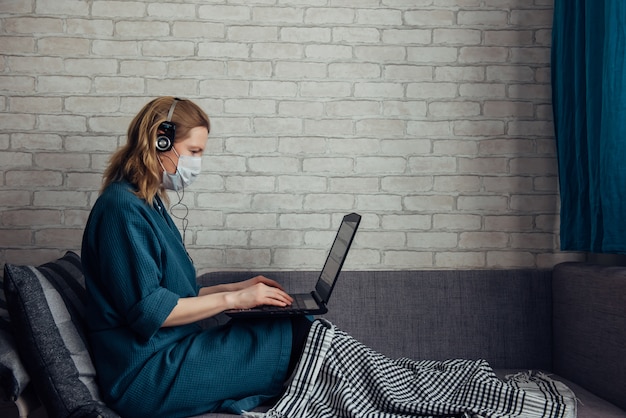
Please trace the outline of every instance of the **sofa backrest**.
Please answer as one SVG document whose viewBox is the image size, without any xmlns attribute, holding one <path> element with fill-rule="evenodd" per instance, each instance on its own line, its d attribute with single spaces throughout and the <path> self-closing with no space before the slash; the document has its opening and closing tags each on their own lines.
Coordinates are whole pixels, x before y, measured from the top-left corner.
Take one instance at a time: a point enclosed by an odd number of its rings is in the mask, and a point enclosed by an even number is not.
<svg viewBox="0 0 626 418">
<path fill-rule="evenodd" d="M 551 271 L 523 270 L 495 270 L 483 271 L 470 270 L 466 271 L 343 271 L 329 303 L 329 312 L 323 316 L 365 344 L 393 358 L 406 357 L 417 359 L 442 360 L 453 358 L 486 359 L 495 368 L 526 368 L 551 369 Z M 317 272 L 216 272 L 201 276 L 200 281 L 205 284 L 247 279 L 256 274 L 264 274 L 277 280 L 290 292 L 311 290 L 317 278 Z"/>
<path fill-rule="evenodd" d="M 613 267 L 582 263 L 568 262 L 555 266 L 553 276 L 554 331 L 553 335 L 554 361 L 554 372 L 584 387 L 599 396 L 626 410 L 626 267 Z"/>
</svg>

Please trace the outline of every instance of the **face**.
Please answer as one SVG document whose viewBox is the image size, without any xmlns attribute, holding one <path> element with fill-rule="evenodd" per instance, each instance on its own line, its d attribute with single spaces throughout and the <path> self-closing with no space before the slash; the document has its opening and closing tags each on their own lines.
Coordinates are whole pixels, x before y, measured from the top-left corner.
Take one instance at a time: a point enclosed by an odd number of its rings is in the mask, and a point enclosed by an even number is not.
<svg viewBox="0 0 626 418">
<path fill-rule="evenodd" d="M 170 174 L 175 173 L 178 162 L 178 157 L 174 151 L 174 148 L 179 156 L 188 156 L 201 157 L 205 149 L 208 139 L 208 131 L 206 127 L 196 127 L 191 129 L 186 137 L 175 141 L 173 148 L 166 152 L 159 154 L 162 156 L 161 160 L 164 167 Z"/>
</svg>

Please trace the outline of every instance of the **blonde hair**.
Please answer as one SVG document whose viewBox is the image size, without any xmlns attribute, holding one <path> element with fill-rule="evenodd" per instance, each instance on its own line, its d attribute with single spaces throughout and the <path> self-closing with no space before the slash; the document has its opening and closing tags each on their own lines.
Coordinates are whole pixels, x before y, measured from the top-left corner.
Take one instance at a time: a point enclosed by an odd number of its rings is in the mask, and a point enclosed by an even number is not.
<svg viewBox="0 0 626 418">
<path fill-rule="evenodd" d="M 175 138 L 174 143 L 187 137 L 190 130 L 196 127 L 206 127 L 210 132 L 210 122 L 208 116 L 199 106 L 188 100 L 182 100 L 169 96 L 157 98 L 146 104 L 134 118 L 128 127 L 127 136 L 127 143 L 116 151 L 112 156 L 104 175 L 102 190 L 115 181 L 126 180 L 137 187 L 135 194 L 147 202 L 152 203 L 157 193 L 163 200 L 168 201 L 167 195 L 162 186 L 162 175 L 163 169 L 159 162 L 156 146 L 157 133 L 160 124 L 167 121 L 167 115 L 173 103 L 178 100 L 170 121 L 176 126 Z"/>
</svg>

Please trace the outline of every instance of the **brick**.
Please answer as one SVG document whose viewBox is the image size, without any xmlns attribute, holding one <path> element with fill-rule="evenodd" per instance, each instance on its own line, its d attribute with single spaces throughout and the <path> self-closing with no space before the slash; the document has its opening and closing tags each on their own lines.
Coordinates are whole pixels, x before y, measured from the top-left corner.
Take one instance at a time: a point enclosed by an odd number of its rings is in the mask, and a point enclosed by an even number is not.
<svg viewBox="0 0 626 418">
<path fill-rule="evenodd" d="M 533 222 L 534 224 L 533 216 L 525 215 L 514 216 L 510 215 L 493 215 L 493 216 L 484 216 L 484 230 L 489 231 L 502 231 L 506 232 L 515 231 L 529 231 L 533 230 Z"/>
<path fill-rule="evenodd" d="M 304 18 L 304 11 L 303 9 L 287 7 L 257 7 L 252 9 L 252 21 L 259 23 L 302 23 Z"/>
<path fill-rule="evenodd" d="M 365 28 L 343 27 L 338 27 L 333 29 L 332 36 L 334 42 L 372 43 L 380 42 L 380 34 L 377 28 Z"/>
<path fill-rule="evenodd" d="M 300 101 L 283 101 L 281 100 L 278 105 L 278 114 L 282 116 L 294 116 L 309 117 L 322 116 L 324 113 L 324 109 L 323 104 L 318 102 Z"/>
<path fill-rule="evenodd" d="M 118 68 L 118 61 L 114 59 L 108 59 L 76 58 L 71 59 L 66 59 L 63 61 L 65 68 L 65 72 L 72 75 L 90 75 L 88 76 L 106 74 L 110 75 L 117 74 Z M 143 66 L 144 70 L 143 74 L 145 74 L 145 66 Z"/>
<path fill-rule="evenodd" d="M 331 28 L 315 28 L 293 27 L 288 27 L 280 29 L 280 39 L 285 42 L 304 43 L 310 42 L 327 43 L 331 40 Z M 254 33 L 258 32 L 258 28 L 255 28 Z"/>
<path fill-rule="evenodd" d="M 353 159 L 349 158 L 329 157 L 322 158 L 307 158 L 302 161 L 302 170 L 305 172 L 324 172 L 347 173 L 352 172 L 353 168 Z"/>
<path fill-rule="evenodd" d="M 479 230 L 481 226 L 481 216 L 477 215 L 440 214 L 434 214 L 432 221 L 432 228 L 436 230 L 463 231 Z"/>
<path fill-rule="evenodd" d="M 433 30 L 433 44 L 467 45 L 477 45 L 481 43 L 481 31 L 472 29 L 456 29 L 442 28 Z"/>
<path fill-rule="evenodd" d="M 427 99 L 435 97 L 440 99 L 445 98 L 453 98 L 457 97 L 458 87 L 455 83 L 436 83 L 423 82 L 419 83 L 408 83 L 406 95 L 409 98 L 416 98 Z"/>
<path fill-rule="evenodd" d="M 440 195 L 420 195 L 414 196 L 408 195 L 404 200 L 405 210 L 409 210 L 421 212 L 434 212 L 438 213 L 443 212 L 448 212 L 452 210 L 456 201 L 452 196 Z"/>
<path fill-rule="evenodd" d="M 250 171 L 264 173 L 291 173 L 299 171 L 300 165 L 299 160 L 295 158 L 285 157 L 250 157 L 247 162 Z"/>
<path fill-rule="evenodd" d="M 328 65 L 328 75 L 332 78 L 336 78 L 340 79 L 345 78 L 357 79 L 380 78 L 381 73 L 381 69 L 378 64 L 364 63 L 332 63 Z"/>
<path fill-rule="evenodd" d="M 203 230 L 197 232 L 196 245 L 207 246 L 230 247 L 235 246 L 246 246 L 248 242 L 248 233 L 244 231 L 228 230 L 229 231 L 219 230 L 213 230 L 211 231 Z"/>
<path fill-rule="evenodd" d="M 307 24 L 321 24 L 325 25 L 332 24 L 340 24 L 353 23 L 355 20 L 355 10 L 351 8 L 344 8 L 334 7 L 330 8 L 318 7 L 315 8 L 311 7 L 306 10 L 304 18 L 304 22 Z"/>
<path fill-rule="evenodd" d="M 225 38 L 225 28 L 224 24 L 220 23 L 189 21 L 175 21 L 172 26 L 172 36 L 179 38 L 200 38 L 204 39 L 208 38 L 215 39 Z M 180 16 L 177 13 L 176 16 Z"/>
<path fill-rule="evenodd" d="M 26 246 L 32 244 L 32 232 L 28 229 L 3 229 L 0 235 L 0 245 L 4 247 Z"/>
<path fill-rule="evenodd" d="M 405 267 L 416 268 L 428 268 L 433 267 L 433 253 L 424 251 L 403 251 L 387 250 L 384 256 L 383 265 L 393 269 Z"/>
<path fill-rule="evenodd" d="M 496 211 L 500 212 L 508 210 L 508 199 L 504 196 L 493 196 L 487 195 L 483 196 L 477 195 L 472 196 L 459 196 L 457 200 L 457 209 L 464 211 L 487 211 L 485 212 Z"/>
<path fill-rule="evenodd" d="M 225 178 L 225 188 L 227 191 L 240 192 L 272 192 L 275 188 L 275 178 L 268 176 L 260 176 L 230 176 Z"/>
<path fill-rule="evenodd" d="M 224 104 L 224 113 L 245 114 L 274 114 L 276 106 L 275 100 L 244 99 L 233 99 L 231 100 L 226 100 Z"/>
<path fill-rule="evenodd" d="M 84 169 L 89 167 L 89 155 L 83 154 L 60 152 L 41 152 L 36 154 L 34 158 L 35 166 L 48 169 L 56 170 L 71 169 Z"/>
<path fill-rule="evenodd" d="M 310 176 L 306 175 L 302 176 L 295 176 L 283 175 L 278 177 L 278 191 L 283 192 L 307 192 L 309 193 L 322 192 L 326 191 L 326 178 L 318 176 Z"/>
<path fill-rule="evenodd" d="M 30 34 L 47 33 L 45 34 L 56 33 L 63 33 L 63 20 L 55 18 L 37 17 L 19 17 L 17 18 L 10 18 L 4 19 L 4 28 L 7 33 Z"/>
<path fill-rule="evenodd" d="M 378 178 L 370 177 L 372 178 L 330 178 L 329 191 L 337 193 L 352 193 L 357 190 L 361 193 L 375 193 L 380 190 Z"/>
<path fill-rule="evenodd" d="M 91 91 L 92 83 L 91 79 L 87 77 L 71 76 L 40 76 L 38 79 L 37 91 L 44 93 L 62 93 L 66 94 L 71 93 L 88 93 Z"/>
<path fill-rule="evenodd" d="M 250 93 L 252 96 L 271 97 L 295 97 L 297 92 L 297 84 L 293 82 L 271 81 L 253 81 L 251 84 Z"/>
<path fill-rule="evenodd" d="M 481 182 L 479 176 L 465 175 L 455 176 L 457 175 L 451 175 L 443 176 L 439 175 L 434 180 L 433 190 L 447 192 L 477 192 L 481 190 Z"/>
<path fill-rule="evenodd" d="M 380 137 L 380 136 L 389 137 L 405 136 L 405 122 L 401 120 L 370 119 L 365 119 L 356 122 L 356 134 L 365 137 L 371 136 Z"/>
<path fill-rule="evenodd" d="M 62 99 L 58 97 L 12 97 L 10 100 L 10 107 L 12 112 L 23 113 L 58 113 L 62 111 L 63 105 Z"/>
<path fill-rule="evenodd" d="M 307 45 L 305 48 L 305 56 L 308 58 L 337 59 L 352 59 L 352 47 L 344 45 Z"/>
<path fill-rule="evenodd" d="M 8 225 L 13 227 L 20 226 L 25 226 L 32 227 L 44 225 L 61 224 L 62 216 L 62 212 L 58 210 L 23 209 L 17 210 L 3 211 L 0 217 L 2 225 Z M 8 243 L 12 246 L 15 243 Z"/>
<path fill-rule="evenodd" d="M 66 20 L 66 33 L 74 35 L 89 35 L 112 36 L 114 31 L 114 21 L 107 19 L 81 19 L 71 18 Z"/>
<path fill-rule="evenodd" d="M 370 157 L 358 157 L 356 160 L 355 171 L 358 173 L 404 173 L 406 170 L 406 159 L 402 157 L 379 157 L 374 156 Z"/>
<path fill-rule="evenodd" d="M 337 139 L 328 139 L 328 149 L 332 155 L 349 155 L 351 156 L 356 154 L 371 155 L 379 154 L 380 148 L 380 141 L 376 138 L 358 138 L 347 141 L 344 139 L 335 138 Z"/>
<path fill-rule="evenodd" d="M 404 96 L 404 89 L 401 84 L 384 82 L 360 82 L 355 84 L 354 89 L 354 96 L 357 97 L 384 98 L 400 98 Z"/>
<path fill-rule="evenodd" d="M 506 11 L 498 10 L 491 10 L 489 11 L 459 11 L 457 17 L 457 24 L 464 25 L 489 26 L 506 26 L 507 24 L 508 15 Z"/>
<path fill-rule="evenodd" d="M 257 193 L 254 197 L 252 202 L 251 209 L 258 211 L 274 211 L 297 210 L 303 208 L 303 196 L 276 193 L 270 194 L 261 194 Z"/>
<path fill-rule="evenodd" d="M 115 24 L 115 30 L 116 34 L 122 37 L 145 37 L 145 35 L 162 37 L 170 35 L 170 27 L 166 22 L 144 21 L 122 21 Z"/>
<path fill-rule="evenodd" d="M 90 45 L 90 41 L 86 39 L 63 37 L 47 37 L 39 40 L 37 44 L 39 53 L 43 55 L 56 55 L 67 56 L 88 55 L 89 53 Z"/>
<path fill-rule="evenodd" d="M 316 211 L 317 210 L 321 211 L 325 210 L 340 211 L 348 211 L 354 208 L 355 200 L 354 196 L 346 194 L 338 194 L 334 193 L 332 194 L 308 194 L 304 200 L 303 209 L 311 211 L 312 210 Z"/>
<path fill-rule="evenodd" d="M 415 29 L 382 29 L 382 42 L 386 44 L 400 45 L 407 44 L 413 45 L 418 44 L 426 45 L 432 42 L 431 30 Z"/>
<path fill-rule="evenodd" d="M 0 42 L 0 52 L 4 55 L 14 54 L 33 53 L 35 50 L 35 41 L 33 37 L 7 36 L 2 36 L 2 42 Z"/>
<path fill-rule="evenodd" d="M 35 91 L 35 78 L 28 76 L 0 76 L 0 89 L 4 91 L 11 92 L 18 92 L 23 94 L 34 93 Z M 3 128 L 7 125 L 2 124 Z"/>
<path fill-rule="evenodd" d="M 225 58 L 233 58 L 240 59 L 249 57 L 249 47 L 245 44 L 230 42 L 202 42 L 198 44 L 198 49 L 197 56 L 202 57 Z"/>
<path fill-rule="evenodd" d="M 21 187 L 32 188 L 43 187 L 60 186 L 63 181 L 62 173 L 53 171 L 9 171 L 5 173 L 6 185 L 10 187 Z"/>
<path fill-rule="evenodd" d="M 251 58 L 272 59 L 291 59 L 303 56 L 304 45 L 294 43 L 256 43 L 252 45 Z"/>
<path fill-rule="evenodd" d="M 404 23 L 402 13 L 400 10 L 382 9 L 361 9 L 357 10 L 356 23 L 363 25 L 388 26 L 400 26 Z M 406 24 L 413 25 L 416 23 L 412 23 L 412 14 L 405 14 Z M 358 4 L 362 7 L 361 3 Z"/>
<path fill-rule="evenodd" d="M 532 252 L 509 251 L 489 251 L 487 254 L 487 266 L 491 268 L 532 268 L 536 266 L 535 256 Z"/>
<path fill-rule="evenodd" d="M 83 228 L 52 228 L 50 229 L 44 229 L 36 231 L 34 235 L 34 242 L 38 247 L 47 248 L 71 248 L 82 240 Z"/>
<path fill-rule="evenodd" d="M 256 117 L 253 122 L 255 132 L 259 134 L 293 134 L 302 132 L 302 121 L 300 118 L 274 117 L 262 118 L 264 117 Z"/>
<path fill-rule="evenodd" d="M 509 234 L 502 232 L 463 232 L 459 234 L 459 248 L 468 249 L 495 248 L 505 248 L 509 241 Z"/>
<path fill-rule="evenodd" d="M 149 60 L 122 60 L 119 65 L 120 69 L 119 71 L 121 75 L 142 76 L 164 76 L 167 72 L 167 64 L 164 62 L 160 62 Z"/>
<path fill-rule="evenodd" d="M 458 236 L 457 233 L 445 232 L 411 232 L 407 234 L 407 248 L 428 249 L 439 249 L 456 248 Z"/>
<path fill-rule="evenodd" d="M 358 207 L 362 209 L 362 210 L 371 211 L 378 213 L 385 211 L 402 211 L 402 196 L 384 195 L 358 195 L 357 197 Z"/>
<path fill-rule="evenodd" d="M 457 169 L 457 161 L 455 157 L 409 157 L 408 166 L 411 173 L 420 173 L 418 174 L 435 173 L 439 174 L 446 173 L 456 173 Z"/>
<path fill-rule="evenodd" d="M 299 231 L 289 230 L 273 230 L 256 230 L 251 232 L 250 241 L 250 245 L 254 246 L 269 247 L 275 247 L 279 242 L 283 245 L 297 245 L 303 242 L 303 233 Z"/>
<path fill-rule="evenodd" d="M 195 4 L 167 3 L 153 3 L 149 2 L 147 6 L 147 12 L 148 16 L 162 17 L 168 19 L 175 15 L 177 19 L 192 18 L 196 18 L 196 8 Z"/>
<path fill-rule="evenodd" d="M 425 101 L 415 100 L 405 100 L 401 101 L 391 100 L 387 100 L 383 102 L 383 114 L 386 116 L 411 117 L 426 117 L 427 105 Z"/>
<path fill-rule="evenodd" d="M 451 156 L 449 155 L 459 156 L 463 155 L 476 156 L 479 142 L 472 139 L 451 140 L 441 139 L 439 140 L 433 141 L 433 154 Z"/>
<path fill-rule="evenodd" d="M 351 85 L 347 82 L 311 82 L 308 81 L 299 83 L 300 87 L 300 95 L 303 97 L 332 97 L 336 98 L 343 97 L 349 97 L 351 93 Z"/>
<path fill-rule="evenodd" d="M 305 120 L 304 129 L 304 133 L 307 135 L 326 135 L 331 132 L 335 135 L 344 135 L 348 136 L 353 134 L 353 122 L 349 120 L 321 119 L 314 120 Z"/>
<path fill-rule="evenodd" d="M 411 193 L 421 191 L 431 191 L 433 188 L 433 180 L 431 176 L 413 176 L 409 177 L 399 176 L 386 176 L 381 179 L 381 189 L 382 191 Z"/>
<path fill-rule="evenodd" d="M 385 62 L 392 62 L 403 61 L 406 56 L 406 49 L 402 46 L 356 46 L 354 49 L 354 53 L 357 58 L 362 61 Z"/>
<path fill-rule="evenodd" d="M 240 77 L 248 79 L 253 78 L 268 78 L 272 73 L 272 63 L 268 61 L 263 62 L 257 61 L 250 62 L 244 61 L 230 61 L 226 63 L 227 67 L 227 74 L 234 77 Z"/>
<path fill-rule="evenodd" d="M 203 20 L 230 21 L 250 21 L 251 17 L 251 11 L 249 7 L 245 6 L 215 5 L 200 5 L 198 8 L 198 17 Z"/>
<path fill-rule="evenodd" d="M 90 117 L 88 120 L 88 127 L 91 132 L 107 134 L 116 133 L 120 134 L 125 133 L 130 121 L 130 117 L 104 116 L 100 116 L 96 117 Z"/>
<path fill-rule="evenodd" d="M 481 112 L 480 104 L 475 102 L 431 102 L 428 107 L 428 113 L 436 117 L 448 117 L 453 118 L 457 117 L 478 116 Z"/>
<path fill-rule="evenodd" d="M 126 17 L 144 17 L 146 13 L 146 4 L 138 1 L 110 1 L 100 0 L 93 4 L 91 12 L 92 16 L 97 17 L 102 17 L 102 16 L 119 18 Z"/>
<path fill-rule="evenodd" d="M 298 62 L 278 62 L 275 66 L 275 73 L 278 77 L 296 79 L 314 79 L 316 78 L 321 79 L 326 77 L 327 71 L 326 65 L 322 63 Z"/>
<path fill-rule="evenodd" d="M 248 268 L 252 266 L 266 266 L 270 265 L 271 259 L 271 253 L 269 249 L 225 249 L 226 264 L 230 266 L 238 266 Z"/>
<path fill-rule="evenodd" d="M 83 116 L 61 115 L 42 115 L 38 117 L 38 129 L 42 131 L 57 132 L 62 132 L 66 133 L 71 132 L 86 132 L 86 118 Z"/>
<path fill-rule="evenodd" d="M 454 122 L 454 134 L 458 136 L 490 136 L 503 135 L 505 132 L 505 126 L 502 121 L 492 120 L 481 120 L 479 121 L 467 120 L 465 121 L 460 121 Z"/>
<path fill-rule="evenodd" d="M 87 205 L 88 201 L 88 196 L 86 192 L 72 191 L 58 191 L 51 190 L 47 191 L 35 191 L 33 198 L 33 206 L 61 207 L 83 207 Z"/>
<path fill-rule="evenodd" d="M 63 141 L 59 135 L 55 134 L 24 133 L 26 134 L 17 134 L 13 135 L 11 148 L 17 150 L 22 149 L 30 151 L 39 150 L 57 150 L 61 148 L 63 144 Z M 5 162 L 1 165 L 7 164 Z"/>
<path fill-rule="evenodd" d="M 485 267 L 486 259 L 485 254 L 482 252 L 464 251 L 466 252 L 439 252 L 435 253 L 435 266 L 438 268 L 454 268 L 460 266 L 464 266 L 464 268 L 481 268 Z"/>
<path fill-rule="evenodd" d="M 298 137 L 288 138 L 290 137 L 280 138 L 278 150 L 281 154 L 304 154 L 308 155 L 317 154 L 325 154 L 327 145 L 325 138 Z"/>
<path fill-rule="evenodd" d="M 489 192 L 512 193 L 523 193 L 526 191 L 533 190 L 533 179 L 530 177 L 503 177 L 499 176 L 497 177 L 487 177 L 483 178 L 483 183 L 485 191 Z"/>
<path fill-rule="evenodd" d="M 93 113 L 109 113 L 119 111 L 119 99 L 115 97 L 107 97 L 89 96 L 87 97 L 77 96 L 75 97 L 68 97 L 65 101 L 65 106 L 67 110 L 78 113 L 82 112 Z M 96 86 L 106 83 L 99 82 L 98 80 L 107 80 L 100 78 L 96 80 Z M 120 78 L 115 79 L 120 81 Z"/>
</svg>

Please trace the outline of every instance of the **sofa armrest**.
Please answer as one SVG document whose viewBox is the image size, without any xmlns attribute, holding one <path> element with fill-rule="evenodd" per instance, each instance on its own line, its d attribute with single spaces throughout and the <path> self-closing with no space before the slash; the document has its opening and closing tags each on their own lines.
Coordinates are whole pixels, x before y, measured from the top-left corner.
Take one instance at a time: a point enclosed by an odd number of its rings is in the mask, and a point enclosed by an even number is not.
<svg viewBox="0 0 626 418">
<path fill-rule="evenodd" d="M 585 263 L 568 262 L 555 266 L 553 273 L 553 368 L 556 373 L 582 386 L 590 391 L 626 410 L 626 320 L 626 267 L 603 266 Z"/>
</svg>

